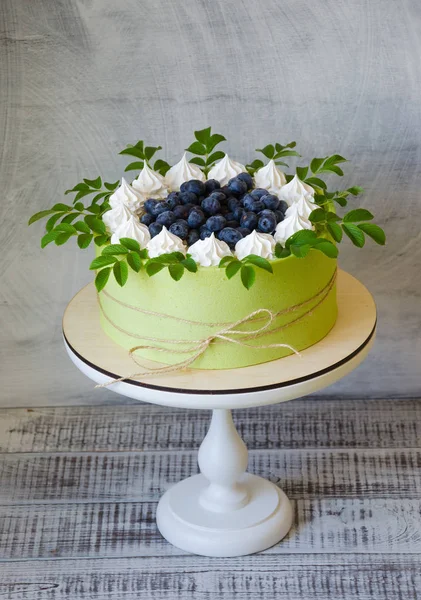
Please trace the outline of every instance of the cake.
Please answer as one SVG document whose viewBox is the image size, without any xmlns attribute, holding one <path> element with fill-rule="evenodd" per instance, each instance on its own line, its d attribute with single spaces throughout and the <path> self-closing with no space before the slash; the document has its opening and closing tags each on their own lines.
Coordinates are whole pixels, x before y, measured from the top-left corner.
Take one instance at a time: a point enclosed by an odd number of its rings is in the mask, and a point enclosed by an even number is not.
<svg viewBox="0 0 421 600">
<path fill-rule="evenodd" d="M 172 166 L 160 159 L 152 165 L 152 157 L 161 147 L 146 147 L 141 141 L 121 153 L 139 159 L 126 168 L 140 171 L 130 184 L 125 178 L 113 183 L 86 179 L 66 193 L 76 193 L 72 206 L 60 203 L 33 216 L 29 223 L 48 216 L 47 232 L 42 239 L 42 247 L 54 241 L 58 246 L 75 236 L 82 250 L 94 242 L 97 254 L 90 267 L 97 271 L 98 313 L 103 330 L 115 343 L 127 349 L 139 365 L 145 359 L 162 363 L 161 370 L 240 368 L 278 359 L 299 352 L 321 340 L 334 326 L 337 316 L 336 283 L 338 246 L 344 234 L 357 246 L 363 247 L 366 235 L 382 245 L 386 242 L 383 231 L 372 222 L 373 216 L 368 210 L 360 208 L 338 216 L 335 206 L 345 207 L 348 196 L 362 193 L 357 185 L 346 190 L 329 192 L 323 178 L 324 173 L 343 174 L 339 165 L 346 160 L 339 155 L 313 159 L 308 167 L 297 167 L 295 174 L 284 173 L 284 157 L 299 157 L 294 144 L 269 144 L 260 151 L 267 160 L 257 159 L 245 166 L 215 147 L 226 139 L 209 128 L 194 133 L 196 140 L 189 146 L 179 162 Z M 81 200 L 91 194 L 95 194 L 87 208 Z"/>
</svg>

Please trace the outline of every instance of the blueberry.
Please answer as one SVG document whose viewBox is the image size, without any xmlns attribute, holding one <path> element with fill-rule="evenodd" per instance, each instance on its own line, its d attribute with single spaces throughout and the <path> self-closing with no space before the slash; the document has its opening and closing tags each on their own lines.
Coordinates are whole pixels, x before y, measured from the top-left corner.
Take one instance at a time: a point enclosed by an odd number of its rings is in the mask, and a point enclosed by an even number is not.
<svg viewBox="0 0 421 600">
<path fill-rule="evenodd" d="M 145 225 L 148 226 L 155 221 L 155 218 L 151 215 L 147 213 L 146 213 L 142 215 L 140 219 L 140 222 Z"/>
<path fill-rule="evenodd" d="M 271 210 L 274 211 L 278 209 L 280 202 L 277 196 L 273 194 L 266 194 L 260 198 L 261 200 L 264 204 L 266 208 Z"/>
<path fill-rule="evenodd" d="M 233 216 L 235 220 L 240 221 L 242 216 L 246 211 L 240 206 L 233 211 Z"/>
<path fill-rule="evenodd" d="M 240 220 L 240 225 L 252 231 L 256 228 L 258 223 L 258 219 L 257 215 L 253 212 L 248 212 L 244 213 Z"/>
<path fill-rule="evenodd" d="M 205 194 L 205 184 L 199 180 L 195 180 L 193 179 L 183 183 L 180 187 L 180 191 L 183 192 L 191 192 L 198 196 Z"/>
<path fill-rule="evenodd" d="M 200 234 L 198 230 L 196 229 L 191 229 L 189 233 L 187 238 L 187 242 L 188 246 L 190 246 L 197 242 L 200 238 Z"/>
<path fill-rule="evenodd" d="M 151 214 L 156 217 L 157 216 L 163 212 L 168 211 L 169 209 L 169 205 L 164 201 L 159 201 L 154 205 L 153 205 L 150 211 Z"/>
<path fill-rule="evenodd" d="M 182 220 L 178 220 L 169 227 L 169 231 L 173 234 L 184 240 L 188 237 L 189 230 L 188 226 L 186 222 Z"/>
<path fill-rule="evenodd" d="M 230 197 L 231 193 L 227 185 L 220 187 L 220 192 L 223 193 L 224 193 L 224 195 L 228 197 L 229 195 Z"/>
<path fill-rule="evenodd" d="M 251 195 L 257 199 L 259 199 L 263 196 L 268 194 L 268 191 L 261 188 L 254 188 L 250 193 Z"/>
<path fill-rule="evenodd" d="M 259 217 L 258 226 L 258 230 L 264 233 L 271 233 L 275 230 L 277 223 L 276 215 L 272 212 L 272 214 L 268 214 L 272 211 L 267 211 L 269 212 Z M 261 211 L 264 212 L 266 211 Z"/>
<path fill-rule="evenodd" d="M 230 212 L 228 207 L 226 205 L 222 205 L 221 207 L 220 214 L 223 214 L 221 215 L 225 216 Z"/>
<path fill-rule="evenodd" d="M 238 231 L 243 235 L 241 236 L 245 237 L 251 233 L 250 229 L 249 229 L 245 227 L 237 227 L 237 231 Z"/>
<path fill-rule="evenodd" d="M 230 248 L 234 248 L 237 242 L 243 237 L 240 231 L 233 228 L 227 227 L 221 230 L 219 234 L 219 239 L 224 242 L 228 244 Z"/>
<path fill-rule="evenodd" d="M 156 222 L 168 228 L 175 222 L 176 218 L 176 217 L 173 211 L 168 210 L 159 214 L 156 219 Z"/>
<path fill-rule="evenodd" d="M 161 231 L 163 227 L 161 224 L 154 222 L 149 227 L 149 231 L 152 238 L 159 234 Z"/>
<path fill-rule="evenodd" d="M 218 181 L 214 179 L 210 179 L 205 182 L 205 193 L 208 194 L 209 194 L 215 190 L 219 189 L 221 187 L 219 181 Z"/>
<path fill-rule="evenodd" d="M 239 179 L 246 183 L 247 189 L 247 190 L 251 190 L 252 189 L 254 184 L 252 176 L 248 173 L 247 172 L 243 172 L 238 175 L 237 174 L 237 179 Z"/>
<path fill-rule="evenodd" d="M 236 208 L 241 206 L 241 200 L 235 197 L 231 196 L 232 197 L 229 197 L 227 201 L 227 205 L 230 211 L 234 212 L 234 211 Z"/>
<path fill-rule="evenodd" d="M 207 227 L 203 226 L 200 229 L 200 239 L 203 240 L 211 236 L 212 234 L 212 233 Z"/>
<path fill-rule="evenodd" d="M 281 212 L 285 213 L 289 206 L 288 205 L 286 201 L 282 200 L 281 200 L 277 210 L 281 211 Z"/>
<path fill-rule="evenodd" d="M 192 205 L 177 205 L 179 206 L 175 206 L 173 212 L 177 219 L 183 218 L 187 219 L 188 216 Z"/>
<path fill-rule="evenodd" d="M 176 192 L 172 192 L 167 196 L 166 201 L 172 211 L 174 208 L 174 207 L 180 204 L 180 201 L 178 197 L 178 193 Z"/>
<path fill-rule="evenodd" d="M 219 201 L 219 200 L 211 195 L 203 200 L 201 204 L 201 206 L 204 212 L 209 215 L 216 215 L 219 211 L 220 213 L 221 205 Z"/>
<path fill-rule="evenodd" d="M 241 196 L 247 192 L 247 183 L 241 180 L 236 177 L 235 177 L 231 179 L 230 179 L 227 186 L 231 194 L 235 195 L 236 196 Z"/>
<path fill-rule="evenodd" d="M 196 228 L 202 225 L 205 221 L 205 216 L 202 210 L 198 207 L 194 207 L 190 212 L 190 213 L 187 220 L 188 221 L 188 225 L 193 228 Z"/>
<path fill-rule="evenodd" d="M 246 194 L 243 199 L 243 203 L 246 210 L 254 212 L 259 212 L 265 208 L 265 207 L 262 201 L 252 196 L 252 194 Z"/>
<path fill-rule="evenodd" d="M 215 191 L 210 194 L 210 197 L 217 199 L 221 204 L 223 204 L 227 202 L 227 194 L 226 194 L 219 190 Z"/>
<path fill-rule="evenodd" d="M 234 219 L 228 220 L 230 219 L 228 219 L 227 218 L 225 227 L 236 228 L 240 227 L 239 226 L 239 221 L 238 221 Z"/>
<path fill-rule="evenodd" d="M 212 216 L 207 219 L 206 224 L 207 227 L 210 231 L 215 232 L 222 230 L 225 226 L 226 222 L 226 219 L 221 215 L 215 215 L 217 216 Z"/>
<path fill-rule="evenodd" d="M 284 213 L 276 209 L 275 214 L 277 222 L 278 223 L 284 220 Z"/>
<path fill-rule="evenodd" d="M 186 191 L 184 192 L 180 192 L 178 196 L 179 200 L 180 200 L 181 204 L 193 204 L 197 205 L 199 201 L 197 195 L 192 192 Z"/>
<path fill-rule="evenodd" d="M 152 211 L 154 207 L 157 203 L 157 200 L 153 199 L 149 198 L 151 199 L 147 199 L 144 204 L 144 207 L 147 213 L 152 214 Z"/>
</svg>

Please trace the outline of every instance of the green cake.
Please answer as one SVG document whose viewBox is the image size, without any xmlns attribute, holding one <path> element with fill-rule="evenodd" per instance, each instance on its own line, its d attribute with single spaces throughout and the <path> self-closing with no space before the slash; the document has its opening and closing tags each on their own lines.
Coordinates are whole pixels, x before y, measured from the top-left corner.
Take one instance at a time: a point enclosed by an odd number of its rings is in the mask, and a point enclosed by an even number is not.
<svg viewBox="0 0 421 600">
<path fill-rule="evenodd" d="M 76 194 L 72 206 L 60 203 L 33 216 L 30 223 L 48 216 L 42 247 L 52 242 L 60 245 L 75 236 L 80 248 L 85 249 L 94 241 L 97 254 L 90 267 L 97 272 L 95 282 L 98 294 L 99 316 L 102 328 L 115 343 L 129 351 L 134 361 L 149 370 L 157 369 L 146 361 L 151 360 L 162 364 L 161 370 L 241 368 L 281 358 L 315 344 L 328 334 L 337 319 L 336 280 L 338 245 L 345 234 L 358 248 L 364 245 L 366 235 L 382 245 L 386 242 L 383 230 L 372 222 L 373 216 L 367 209 L 356 208 L 339 217 L 335 207 L 345 207 L 348 198 L 363 192 L 358 186 L 339 191 L 328 191 L 323 174 L 342 175 L 343 157 L 337 154 L 312 160 L 309 166 L 297 166 L 294 174 L 283 173 L 284 160 L 300 158 L 294 142 L 269 144 L 260 150 L 266 160 L 256 159 L 245 166 L 215 147 L 226 139 L 208 128 L 199 131 L 179 162 L 172 166 L 161 159 L 151 160 L 160 147 L 147 146 L 141 141 L 124 149 L 121 154 L 137 158 L 125 169 L 140 171 L 134 180 L 109 183 L 98 179 L 85 179 L 67 192 Z M 88 207 L 81 200 L 88 196 L 92 199 Z"/>
</svg>

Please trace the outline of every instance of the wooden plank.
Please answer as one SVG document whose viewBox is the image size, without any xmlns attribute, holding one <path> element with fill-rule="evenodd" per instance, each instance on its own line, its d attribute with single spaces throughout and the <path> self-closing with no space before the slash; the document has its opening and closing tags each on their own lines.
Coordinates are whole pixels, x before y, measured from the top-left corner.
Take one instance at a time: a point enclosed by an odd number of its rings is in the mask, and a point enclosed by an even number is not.
<svg viewBox="0 0 421 600">
<path fill-rule="evenodd" d="M 102 503 L 92 504 L 31 505 L 2 507 L 0 522 L 0 560 L 20 559 L 127 557 L 185 554 L 166 542 L 158 532 L 155 521 L 156 503 Z M 285 540 L 267 552 L 275 554 L 358 553 L 421 553 L 421 501 L 417 499 L 333 499 L 294 500 L 295 515 L 294 526 Z"/>
<path fill-rule="evenodd" d="M 147 557 L 127 559 L 21 561 L 7 563 L 0 573 L 0 596 L 7 600 L 40 600 L 47 597 L 53 600 L 75 599 L 86 600 L 173 600 L 207 600 L 215 597 L 228 600 L 329 600 L 397 600 L 415 600 L 421 597 L 421 561 L 419 556 L 399 555 L 353 554 L 340 557 L 334 554 L 318 555 L 273 555 L 264 553 L 258 555 L 227 559 L 185 556 Z"/>
<path fill-rule="evenodd" d="M 4 455 L 0 467 L 0 504 L 74 502 L 129 501 L 157 501 L 163 492 L 179 480 L 197 472 L 197 452 L 179 451 L 181 452 L 130 453 L 16 454 Z M 421 450 L 412 449 L 390 450 L 324 450 L 293 450 L 251 451 L 249 458 L 249 470 L 279 484 L 291 498 L 356 497 L 368 497 L 417 498 L 421 491 Z"/>
<path fill-rule="evenodd" d="M 198 447 L 205 436 L 210 420 L 210 411 L 191 411 L 140 404 L 122 407 L 117 406 L 19 409 L 0 409 L 0 452 L 31 452 L 126 451 L 162 449 L 186 450 Z M 312 398 L 293 401 L 279 405 L 234 411 L 234 419 L 241 434 L 250 449 L 287 448 L 356 447 L 360 448 L 418 447 L 421 439 L 421 400 L 376 400 L 356 399 L 338 400 L 334 399 L 316 400 Z"/>
</svg>

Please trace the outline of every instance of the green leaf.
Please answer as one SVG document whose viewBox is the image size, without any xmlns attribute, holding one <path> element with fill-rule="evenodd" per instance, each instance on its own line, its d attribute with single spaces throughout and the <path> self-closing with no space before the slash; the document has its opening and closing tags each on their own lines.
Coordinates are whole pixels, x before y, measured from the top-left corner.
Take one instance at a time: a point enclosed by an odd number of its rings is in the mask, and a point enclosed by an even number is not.
<svg viewBox="0 0 421 600">
<path fill-rule="evenodd" d="M 133 156 L 135 157 L 143 160 L 145 158 L 143 148 L 142 148 L 135 146 L 131 146 L 126 148 L 119 153 L 121 155 L 126 155 Z"/>
<path fill-rule="evenodd" d="M 92 206 L 87 207 L 87 209 L 86 210 L 92 213 L 97 215 L 99 214 L 101 209 L 100 208 L 98 205 L 94 204 L 90 205 Z"/>
<path fill-rule="evenodd" d="M 61 232 L 70 233 L 72 236 L 72 234 L 76 234 L 77 232 L 76 228 L 72 225 L 67 223 L 61 223 L 55 227 L 55 230 Z"/>
<path fill-rule="evenodd" d="M 186 151 L 203 156 L 205 156 L 207 153 L 205 146 L 202 144 L 198 142 L 193 142 L 186 150 Z"/>
<path fill-rule="evenodd" d="M 386 243 L 386 239 L 385 232 L 378 226 L 372 223 L 362 223 L 357 226 L 361 230 L 371 238 L 379 245 L 383 245 Z"/>
<path fill-rule="evenodd" d="M 287 248 L 283 248 L 281 244 L 277 243 L 275 246 L 275 257 L 280 259 L 282 258 L 286 258 L 291 255 L 291 251 Z"/>
<path fill-rule="evenodd" d="M 194 157 L 189 160 L 190 163 L 195 164 L 201 167 L 205 167 L 206 165 L 205 160 L 199 157 Z"/>
<path fill-rule="evenodd" d="M 326 189 L 326 183 L 321 179 L 317 177 L 310 177 L 305 180 L 305 182 L 309 185 L 317 188 Z"/>
<path fill-rule="evenodd" d="M 45 248 L 48 244 L 56 240 L 57 236 L 62 235 L 54 229 L 46 234 L 41 238 L 41 248 Z"/>
<path fill-rule="evenodd" d="M 145 248 L 137 252 L 140 258 L 142 259 L 146 259 L 148 256 L 147 249 Z"/>
<path fill-rule="evenodd" d="M 125 168 L 125 172 L 131 171 L 134 170 L 142 170 L 144 166 L 144 163 L 142 162 L 132 162 Z"/>
<path fill-rule="evenodd" d="M 220 268 L 224 268 L 227 264 L 238 259 L 232 256 L 224 256 L 219 263 L 218 267 Z"/>
<path fill-rule="evenodd" d="M 327 218 L 327 213 L 324 209 L 320 208 L 319 208 L 312 211 L 309 216 L 309 219 L 311 223 L 321 223 L 326 222 Z"/>
<path fill-rule="evenodd" d="M 255 159 L 255 160 L 247 166 L 250 167 L 254 170 L 257 170 L 263 167 L 264 165 L 263 161 L 259 160 L 260 159 Z"/>
<path fill-rule="evenodd" d="M 364 247 L 365 240 L 364 233 L 355 225 L 348 223 L 343 223 L 342 226 L 344 232 L 350 239 L 355 246 L 360 247 Z"/>
<path fill-rule="evenodd" d="M 285 247 L 288 248 L 293 244 L 297 246 L 298 245 L 305 245 L 309 244 L 312 245 L 317 237 L 315 232 L 310 230 L 300 230 L 292 235 L 287 239 L 285 243 Z"/>
<path fill-rule="evenodd" d="M 345 207 L 347 205 L 347 201 L 346 199 L 339 196 L 335 196 L 333 199 L 333 201 L 334 201 L 340 205 L 341 207 Z"/>
<path fill-rule="evenodd" d="M 98 293 L 99 292 L 105 287 L 111 273 L 111 267 L 101 269 L 96 276 L 95 281 L 95 285 Z"/>
<path fill-rule="evenodd" d="M 304 180 L 306 179 L 308 172 L 308 167 L 296 167 L 296 172 L 299 179 Z"/>
<path fill-rule="evenodd" d="M 276 159 L 275 164 L 278 166 L 282 166 L 289 167 L 289 165 L 287 163 L 277 160 Z"/>
<path fill-rule="evenodd" d="M 54 210 L 50 209 L 46 210 L 44 210 L 39 212 L 32 215 L 28 222 L 28 226 L 35 222 L 55 212 Z"/>
<path fill-rule="evenodd" d="M 169 273 L 173 280 L 178 281 L 180 280 L 184 273 L 184 266 L 180 263 L 176 263 L 174 264 L 170 264 L 168 267 Z"/>
<path fill-rule="evenodd" d="M 161 145 L 157 147 L 145 147 L 144 151 L 145 157 L 148 161 L 153 157 L 156 152 L 162 149 Z"/>
<path fill-rule="evenodd" d="M 105 225 L 102 220 L 99 219 L 93 215 L 87 215 L 84 219 L 85 222 L 92 231 L 99 234 L 104 234 L 106 233 L 106 229 Z"/>
<path fill-rule="evenodd" d="M 87 248 L 90 244 L 93 238 L 92 234 L 81 233 L 83 234 L 78 235 L 77 241 L 79 248 L 83 249 Z"/>
<path fill-rule="evenodd" d="M 225 153 L 221 151 L 216 151 L 209 156 L 206 162 L 207 167 L 216 161 L 223 159 L 225 155 Z"/>
<path fill-rule="evenodd" d="M 51 210 L 57 212 L 68 212 L 72 210 L 72 207 L 63 203 L 58 203 L 54 205 Z"/>
<path fill-rule="evenodd" d="M 337 223 L 329 222 L 327 225 L 327 229 L 329 233 L 336 242 L 339 243 L 341 242 L 343 236 L 343 232 L 341 228 Z"/>
<path fill-rule="evenodd" d="M 328 222 L 332 222 L 341 221 L 341 217 L 338 216 L 335 212 L 331 211 L 327 211 L 326 216 L 327 223 Z"/>
<path fill-rule="evenodd" d="M 253 264 L 254 265 L 269 272 L 269 273 L 273 273 L 273 270 L 271 265 L 269 261 L 266 259 L 262 257 L 255 255 L 251 254 L 244 259 L 243 258 L 244 262 Z"/>
<path fill-rule="evenodd" d="M 120 244 L 129 250 L 134 251 L 141 251 L 139 243 L 135 240 L 131 238 L 127 238 L 123 237 L 125 238 L 120 238 Z"/>
<path fill-rule="evenodd" d="M 314 173 L 318 173 L 318 171 L 320 167 L 323 163 L 325 159 L 326 158 L 315 158 L 311 161 L 310 165 L 311 171 Z"/>
<path fill-rule="evenodd" d="M 99 200 L 104 197 L 110 195 L 110 192 L 106 191 L 107 192 L 102 192 L 96 195 L 95 196 L 92 200 L 92 204 L 91 206 L 95 204 Z"/>
<path fill-rule="evenodd" d="M 95 258 L 91 263 L 89 269 L 92 270 L 100 269 L 104 267 L 115 263 L 117 260 L 114 256 L 108 255 L 110 256 L 105 256 L 101 255 L 101 256 Z"/>
<path fill-rule="evenodd" d="M 265 148 L 260 149 L 256 149 L 257 152 L 260 152 L 264 154 L 268 159 L 272 159 L 274 157 L 275 153 L 275 147 L 271 144 L 269 144 L 264 147 Z"/>
<path fill-rule="evenodd" d="M 191 256 L 187 256 L 186 259 L 182 260 L 181 262 L 188 271 L 193 273 L 197 272 L 197 265 L 193 258 Z"/>
<path fill-rule="evenodd" d="M 84 183 L 79 183 L 76 185 L 71 189 L 69 189 L 65 191 L 65 195 L 68 195 L 69 193 L 81 191 L 85 191 L 89 189 L 89 186 Z"/>
<path fill-rule="evenodd" d="M 372 220 L 374 217 L 371 212 L 365 209 L 360 208 L 352 210 L 343 216 L 343 221 L 349 223 Z"/>
<path fill-rule="evenodd" d="M 211 136 L 211 127 L 209 127 L 202 130 L 195 131 L 194 134 L 195 138 L 200 142 L 206 146 Z"/>
<path fill-rule="evenodd" d="M 170 167 L 169 163 L 164 160 L 160 159 L 158 159 L 154 164 L 154 170 L 159 172 L 161 175 L 165 176 L 165 175 L 171 167 Z"/>
<path fill-rule="evenodd" d="M 100 189 L 102 185 L 102 181 L 101 177 L 99 177 L 94 180 L 84 179 L 83 181 L 91 188 L 97 189 L 98 190 Z"/>
<path fill-rule="evenodd" d="M 125 260 L 121 260 L 114 263 L 113 270 L 114 276 L 118 284 L 122 287 L 124 286 L 127 281 L 128 277 L 128 266 Z"/>
<path fill-rule="evenodd" d="M 300 245 L 290 244 L 290 249 L 293 255 L 298 258 L 303 258 L 308 255 L 309 252 L 311 248 L 311 244 L 306 244 Z"/>
<path fill-rule="evenodd" d="M 70 213 L 63 217 L 61 221 L 61 223 L 65 223 L 69 224 L 81 215 L 80 214 L 80 213 L 75 212 L 77 213 Z"/>
<path fill-rule="evenodd" d="M 54 240 L 56 245 L 58 246 L 62 245 L 68 241 L 72 235 L 73 234 L 69 232 L 67 233 L 62 232 L 64 233 L 59 233 L 59 235 Z"/>
<path fill-rule="evenodd" d="M 150 260 L 146 266 L 146 271 L 148 276 L 150 277 L 156 274 L 166 267 L 165 266 L 165 265 L 156 261 L 157 260 Z"/>
<path fill-rule="evenodd" d="M 242 263 L 236 259 L 235 259 L 229 263 L 226 267 L 225 272 L 228 279 L 231 279 L 242 267 Z"/>
<path fill-rule="evenodd" d="M 106 189 L 112 192 L 112 191 L 116 190 L 119 185 L 120 181 L 117 181 L 113 183 L 108 182 L 104 182 L 104 185 Z"/>
<path fill-rule="evenodd" d="M 255 271 L 253 267 L 249 265 L 242 265 L 241 270 L 241 278 L 243 285 L 246 289 L 250 289 L 254 283 L 255 281 L 256 276 Z"/>
<path fill-rule="evenodd" d="M 348 192 L 353 195 L 356 196 L 364 192 L 364 190 L 362 187 L 358 186 L 354 186 L 352 187 L 347 189 Z"/>
<path fill-rule="evenodd" d="M 99 235 L 94 237 L 94 242 L 96 246 L 103 246 L 108 241 L 110 236 L 107 234 L 103 235 Z"/>
<path fill-rule="evenodd" d="M 340 176 L 343 176 L 344 174 L 343 170 L 339 167 L 335 165 L 331 165 L 327 167 L 324 167 L 323 171 L 329 171 L 334 173 Z"/>
<path fill-rule="evenodd" d="M 90 230 L 87 224 L 83 221 L 77 221 L 77 222 L 73 224 L 74 228 L 78 231 L 88 234 L 90 233 Z"/>
<path fill-rule="evenodd" d="M 110 244 L 103 249 L 102 254 L 103 255 L 123 255 L 128 253 L 128 252 L 127 248 L 120 244 Z"/>
<path fill-rule="evenodd" d="M 331 242 L 328 240 L 324 240 L 317 243 L 314 247 L 315 249 L 320 251 L 330 258 L 337 258 L 338 254 L 338 250 L 336 246 Z"/>
<path fill-rule="evenodd" d="M 326 158 L 325 165 L 330 165 L 338 163 L 347 162 L 347 159 L 338 154 L 335 154 L 331 156 Z"/>
<path fill-rule="evenodd" d="M 76 202 L 74 205 L 74 210 L 76 210 L 80 212 L 83 212 L 85 208 L 83 203 L 81 202 Z"/>
<path fill-rule="evenodd" d="M 55 213 L 46 223 L 46 231 L 49 232 L 54 228 L 55 224 L 61 217 L 63 213 Z"/>
<path fill-rule="evenodd" d="M 142 262 L 137 252 L 130 252 L 127 256 L 127 261 L 129 265 L 135 272 L 139 272 L 140 271 L 142 266 Z"/>
<path fill-rule="evenodd" d="M 206 145 L 206 149 L 208 154 L 210 154 L 215 147 L 220 143 L 226 140 L 226 139 L 223 135 L 219 134 L 213 134 Z"/>
<path fill-rule="evenodd" d="M 94 193 L 95 190 L 89 189 L 88 191 L 84 191 L 78 192 L 73 201 L 75 203 L 84 197 L 90 194 Z"/>
</svg>

